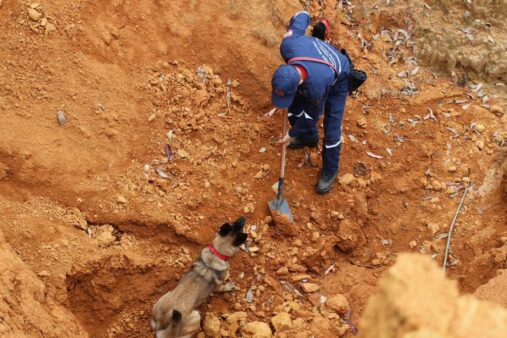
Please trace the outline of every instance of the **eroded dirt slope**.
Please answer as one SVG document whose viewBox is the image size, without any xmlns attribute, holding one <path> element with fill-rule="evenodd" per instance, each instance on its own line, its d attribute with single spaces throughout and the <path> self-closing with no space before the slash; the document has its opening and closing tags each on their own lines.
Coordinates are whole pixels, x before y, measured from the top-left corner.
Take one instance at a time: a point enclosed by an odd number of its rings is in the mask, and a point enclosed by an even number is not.
<svg viewBox="0 0 507 338">
<path fill-rule="evenodd" d="M 297 218 L 293 234 L 273 226 L 268 217 L 267 201 L 274 196 L 271 186 L 277 179 L 281 117 L 262 118 L 269 107 L 270 76 L 280 60 L 277 46 L 290 16 L 303 7 L 297 2 L 267 1 L 200 2 L 196 1 L 43 1 L 39 4 L 8 0 L 0 1 L 0 28 L 2 32 L 0 59 L 0 218 L 2 312 L 0 332 L 5 335 L 124 337 L 150 336 L 149 319 L 152 303 L 176 284 L 178 278 L 222 223 L 246 213 L 252 237 L 252 254 L 240 253 L 231 261 L 231 276 L 239 289 L 223 297 L 214 297 L 200 310 L 218 315 L 245 312 L 232 318 L 263 322 L 286 309 L 295 320 L 293 328 L 303 336 L 350 335 L 380 275 L 401 251 L 418 251 L 442 262 L 445 235 L 464 188 L 472 186 L 455 233 L 449 273 L 469 293 L 495 276 L 496 270 L 506 267 L 506 222 L 505 97 L 489 86 L 487 106 L 477 82 L 461 88 L 445 75 L 420 65 L 414 49 L 416 38 L 399 30 L 407 23 L 370 11 L 372 4 L 340 7 L 336 2 L 310 2 L 311 13 L 328 17 L 332 21 L 334 41 L 349 50 L 358 67 L 368 71 L 369 79 L 358 95 L 347 102 L 340 182 L 328 196 L 316 196 L 313 185 L 318 177 L 318 167 L 300 166 L 304 152 L 289 152 L 286 195 Z M 349 301 L 351 313 L 329 312 L 319 302 L 340 294 Z M 65 112 L 65 124 L 57 123 L 57 111 Z M 168 160 L 164 145 L 170 144 L 173 156 Z M 245 300 L 248 289 L 254 294 L 251 304 Z M 233 325 L 223 333 L 242 332 Z M 380 12 L 391 9 L 379 4 Z"/>
</svg>

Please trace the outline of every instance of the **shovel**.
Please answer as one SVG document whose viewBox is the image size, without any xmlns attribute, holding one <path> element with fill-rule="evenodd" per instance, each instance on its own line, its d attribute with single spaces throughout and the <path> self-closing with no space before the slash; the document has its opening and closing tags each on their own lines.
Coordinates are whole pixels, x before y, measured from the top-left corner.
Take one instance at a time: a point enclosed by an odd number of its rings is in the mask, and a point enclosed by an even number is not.
<svg viewBox="0 0 507 338">
<path fill-rule="evenodd" d="M 281 167 L 279 180 L 278 185 L 278 191 L 276 199 L 269 201 L 268 203 L 270 211 L 274 219 L 276 219 L 275 212 L 282 216 L 287 216 L 292 223 L 294 218 L 289 208 L 287 200 L 283 198 L 284 178 L 285 170 L 286 150 L 287 144 L 283 142 L 282 146 L 281 159 Z M 283 115 L 283 136 L 285 136 L 287 132 L 288 111 L 286 108 Z"/>
</svg>

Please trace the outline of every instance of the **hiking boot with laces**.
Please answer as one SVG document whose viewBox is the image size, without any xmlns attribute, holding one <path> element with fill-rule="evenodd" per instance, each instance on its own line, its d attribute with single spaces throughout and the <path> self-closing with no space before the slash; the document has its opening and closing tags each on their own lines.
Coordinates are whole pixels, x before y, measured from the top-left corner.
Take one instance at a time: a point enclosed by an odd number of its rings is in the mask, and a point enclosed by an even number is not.
<svg viewBox="0 0 507 338">
<path fill-rule="evenodd" d="M 322 194 L 328 193 L 332 188 L 334 182 L 337 176 L 337 174 L 332 175 L 326 174 L 322 174 L 316 186 L 316 189 L 317 193 Z"/>
<path fill-rule="evenodd" d="M 289 148 L 294 149 L 301 149 L 305 147 L 307 147 L 314 148 L 318 146 L 319 139 L 318 138 L 312 141 L 308 142 L 302 142 L 300 138 L 295 136 L 288 146 Z"/>
</svg>

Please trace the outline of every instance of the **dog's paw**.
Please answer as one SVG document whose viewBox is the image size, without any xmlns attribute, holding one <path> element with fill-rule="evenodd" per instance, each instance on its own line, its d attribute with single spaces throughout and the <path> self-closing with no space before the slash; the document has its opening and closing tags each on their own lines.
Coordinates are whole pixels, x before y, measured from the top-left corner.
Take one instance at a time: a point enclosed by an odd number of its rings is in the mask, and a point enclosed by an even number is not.
<svg viewBox="0 0 507 338">
<path fill-rule="evenodd" d="M 231 292 L 235 290 L 235 284 L 232 282 L 228 282 L 228 283 L 221 285 L 218 290 L 220 292 Z"/>
</svg>

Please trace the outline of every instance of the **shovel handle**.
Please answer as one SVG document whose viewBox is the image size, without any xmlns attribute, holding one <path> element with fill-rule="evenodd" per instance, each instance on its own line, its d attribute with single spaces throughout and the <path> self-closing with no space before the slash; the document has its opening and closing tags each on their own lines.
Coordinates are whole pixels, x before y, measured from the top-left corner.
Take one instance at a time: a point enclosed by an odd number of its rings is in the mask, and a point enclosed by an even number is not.
<svg viewBox="0 0 507 338">
<path fill-rule="evenodd" d="M 282 199 L 284 183 L 285 170 L 286 156 L 286 151 L 287 145 L 286 143 L 282 143 L 281 158 L 281 165 L 279 182 L 278 186 L 278 190 L 277 199 L 280 200 Z M 284 113 L 282 114 L 283 122 L 283 131 L 282 138 L 286 135 L 288 127 L 288 109 L 284 109 Z"/>
</svg>

